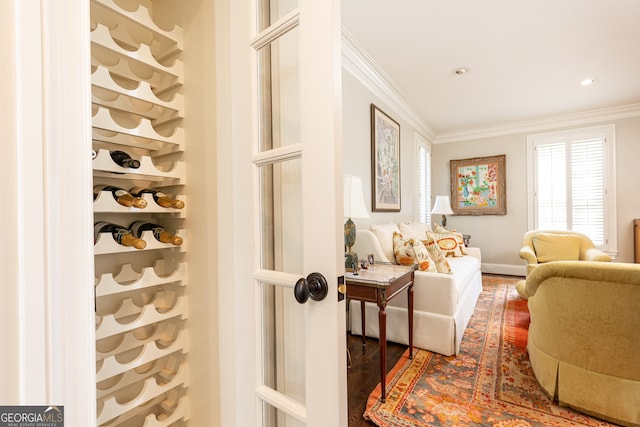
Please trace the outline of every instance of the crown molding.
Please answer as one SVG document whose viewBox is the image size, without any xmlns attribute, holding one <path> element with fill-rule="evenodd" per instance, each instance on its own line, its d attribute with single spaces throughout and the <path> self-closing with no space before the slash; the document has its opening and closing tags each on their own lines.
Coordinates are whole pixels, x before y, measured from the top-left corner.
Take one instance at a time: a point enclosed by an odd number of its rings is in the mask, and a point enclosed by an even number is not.
<svg viewBox="0 0 640 427">
<path fill-rule="evenodd" d="M 406 121 L 419 133 L 429 141 L 434 141 L 435 133 L 430 124 L 408 103 L 395 83 L 344 27 L 342 27 L 342 52 L 343 68 L 351 74 L 369 90 L 387 104 Z"/>
<path fill-rule="evenodd" d="M 541 131 L 552 129 L 589 124 L 596 122 L 601 122 L 628 118 L 640 116 L 640 103 L 576 113 L 550 116 L 531 120 L 508 123 L 503 125 L 471 129 L 460 131 L 445 132 L 437 134 L 433 142 L 437 144 L 456 142 L 507 135 Z"/>
<path fill-rule="evenodd" d="M 465 141 L 500 136 L 543 131 L 551 129 L 575 126 L 628 118 L 640 116 L 640 103 L 576 113 L 564 114 L 543 117 L 529 120 L 506 123 L 499 125 L 436 133 L 430 124 L 407 102 L 400 89 L 385 72 L 344 27 L 342 27 L 342 52 L 343 68 L 351 74 L 369 90 L 399 114 L 423 136 L 429 141 L 435 144 L 440 144 Z"/>
</svg>

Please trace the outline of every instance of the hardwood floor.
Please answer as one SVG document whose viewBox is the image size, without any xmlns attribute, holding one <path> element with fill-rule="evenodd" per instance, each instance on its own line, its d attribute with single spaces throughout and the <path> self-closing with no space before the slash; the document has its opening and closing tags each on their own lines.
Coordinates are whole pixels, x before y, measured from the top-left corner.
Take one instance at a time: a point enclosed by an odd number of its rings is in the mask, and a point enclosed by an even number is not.
<svg viewBox="0 0 640 427">
<path fill-rule="evenodd" d="M 361 336 L 353 336 L 347 333 L 347 347 L 350 353 L 352 366 L 348 370 L 347 379 L 348 385 L 348 427 L 370 427 L 376 425 L 364 419 L 363 414 L 365 409 L 368 396 L 380 381 L 380 359 L 379 344 L 377 339 L 367 338 L 365 347 L 363 346 Z M 387 342 L 387 372 L 390 371 L 407 348 L 407 346 L 391 342 Z"/>
</svg>

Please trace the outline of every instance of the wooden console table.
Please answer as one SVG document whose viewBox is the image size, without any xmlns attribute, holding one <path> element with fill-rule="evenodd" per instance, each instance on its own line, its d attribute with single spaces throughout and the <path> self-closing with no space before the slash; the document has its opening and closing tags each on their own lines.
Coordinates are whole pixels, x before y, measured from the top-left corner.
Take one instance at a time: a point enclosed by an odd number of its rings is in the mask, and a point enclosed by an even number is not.
<svg viewBox="0 0 640 427">
<path fill-rule="evenodd" d="M 366 270 L 359 270 L 357 275 L 348 271 L 345 276 L 346 292 L 347 299 L 359 300 L 361 304 L 362 338 L 364 346 L 366 337 L 365 302 L 375 302 L 379 309 L 378 315 L 379 331 L 381 390 L 381 401 L 386 402 L 386 306 L 388 301 L 406 289 L 408 294 L 409 355 L 410 360 L 413 356 L 413 293 L 414 271 L 413 267 L 390 264 L 375 264 Z"/>
</svg>

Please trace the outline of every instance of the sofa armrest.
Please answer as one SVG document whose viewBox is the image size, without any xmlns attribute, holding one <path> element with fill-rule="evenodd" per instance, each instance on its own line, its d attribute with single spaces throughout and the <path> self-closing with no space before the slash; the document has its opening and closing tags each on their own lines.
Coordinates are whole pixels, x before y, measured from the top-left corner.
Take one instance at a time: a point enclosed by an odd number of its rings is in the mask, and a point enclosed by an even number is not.
<svg viewBox="0 0 640 427">
<path fill-rule="evenodd" d="M 356 240 L 352 250 L 355 251 L 360 259 L 366 259 L 367 255 L 373 254 L 375 262 L 384 262 L 388 263 L 391 262 L 395 263 L 395 260 L 388 260 L 379 241 L 374 233 L 370 230 L 364 229 L 366 230 L 356 230 Z"/>
<path fill-rule="evenodd" d="M 481 252 L 480 248 L 476 247 L 466 247 L 465 249 L 467 253 L 468 256 L 471 256 L 478 259 L 481 263 Z"/>
<path fill-rule="evenodd" d="M 605 253 L 598 249 L 594 248 L 590 248 L 585 250 L 583 258 L 584 262 L 585 261 L 611 262 L 611 257 Z"/>
</svg>

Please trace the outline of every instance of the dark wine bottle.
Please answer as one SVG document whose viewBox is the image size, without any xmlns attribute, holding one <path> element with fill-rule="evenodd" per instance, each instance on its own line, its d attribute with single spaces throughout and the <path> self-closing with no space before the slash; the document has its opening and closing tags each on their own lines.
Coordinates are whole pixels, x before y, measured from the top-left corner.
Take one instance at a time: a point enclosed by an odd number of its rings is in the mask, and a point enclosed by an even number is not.
<svg viewBox="0 0 640 427">
<path fill-rule="evenodd" d="M 131 168 L 136 169 L 140 167 L 140 161 L 134 159 L 127 153 L 123 151 L 115 150 L 117 151 L 110 151 L 110 155 L 113 161 L 120 166 L 126 168 Z"/>
<path fill-rule="evenodd" d="M 101 191 L 110 191 L 114 199 L 120 204 L 127 207 L 133 207 L 141 209 L 147 207 L 147 202 L 143 198 L 135 197 L 126 190 L 122 188 L 114 186 L 106 185 L 95 185 L 93 191 L 93 197 L 94 201 L 97 198 Z"/>
<path fill-rule="evenodd" d="M 173 235 L 168 232 L 160 225 L 144 221 L 137 221 L 132 223 L 129 227 L 133 235 L 138 238 L 141 238 L 143 232 L 148 230 L 152 231 L 155 238 L 159 241 L 163 243 L 169 243 L 178 246 L 182 245 L 183 241 L 181 237 Z"/>
<path fill-rule="evenodd" d="M 137 197 L 141 198 L 143 193 L 148 193 L 152 194 L 155 201 L 159 206 L 166 208 L 171 208 L 180 209 L 184 208 L 184 201 L 174 199 L 169 197 L 164 193 L 156 189 L 139 187 L 135 187 L 130 190 L 131 194 Z"/>
<path fill-rule="evenodd" d="M 122 246 L 131 247 L 138 249 L 144 249 L 147 243 L 143 240 L 134 236 L 129 229 L 122 226 L 105 221 L 94 223 L 94 246 L 97 242 L 98 238 L 101 233 L 110 233 L 115 241 Z"/>
</svg>

